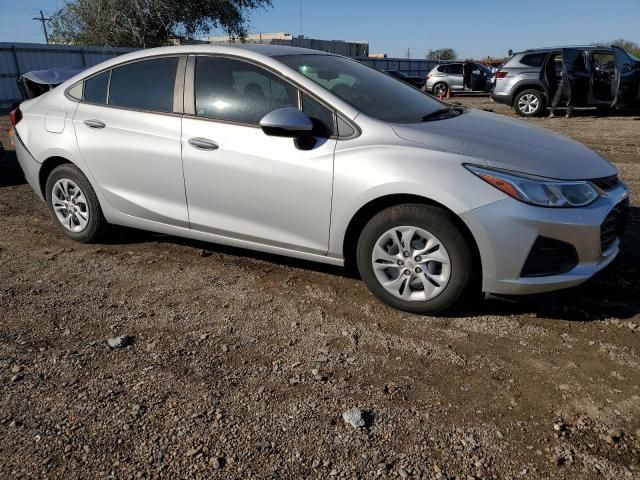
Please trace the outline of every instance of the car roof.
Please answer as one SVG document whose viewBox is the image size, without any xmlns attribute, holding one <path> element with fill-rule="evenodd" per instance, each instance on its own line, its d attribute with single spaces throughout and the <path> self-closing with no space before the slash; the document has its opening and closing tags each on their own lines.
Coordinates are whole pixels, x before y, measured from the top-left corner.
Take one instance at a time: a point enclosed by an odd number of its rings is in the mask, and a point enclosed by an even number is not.
<svg viewBox="0 0 640 480">
<path fill-rule="evenodd" d="M 567 45 L 563 46 L 547 47 L 528 49 L 517 53 L 516 54 L 543 52 L 566 49 L 592 50 L 595 49 L 609 49 L 612 47 L 601 45 Z"/>
<path fill-rule="evenodd" d="M 196 44 L 192 45 L 185 45 L 155 48 L 139 51 L 146 53 L 140 56 L 148 56 L 157 55 L 165 53 L 171 54 L 172 53 L 180 54 L 193 53 L 240 53 L 253 52 L 260 55 L 271 57 L 293 55 L 334 55 L 327 52 L 297 47 L 281 45 L 249 44 Z"/>
<path fill-rule="evenodd" d="M 196 44 L 192 45 L 169 46 L 136 50 L 119 56 L 113 57 L 99 64 L 88 68 L 64 83 L 72 84 L 82 78 L 86 78 L 102 70 L 133 61 L 143 60 L 148 58 L 162 56 L 212 54 L 236 56 L 269 64 L 280 63 L 275 57 L 297 55 L 325 55 L 338 56 L 327 52 L 296 47 L 282 46 L 284 45 L 234 44 L 215 45 L 209 44 Z"/>
</svg>

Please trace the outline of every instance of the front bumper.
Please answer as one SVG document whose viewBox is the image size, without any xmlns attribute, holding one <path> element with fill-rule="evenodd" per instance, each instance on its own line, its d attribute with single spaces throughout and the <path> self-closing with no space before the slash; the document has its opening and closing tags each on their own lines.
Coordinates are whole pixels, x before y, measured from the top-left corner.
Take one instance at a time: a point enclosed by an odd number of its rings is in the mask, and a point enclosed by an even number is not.
<svg viewBox="0 0 640 480">
<path fill-rule="evenodd" d="M 477 242 L 481 258 L 483 273 L 483 291 L 492 294 L 515 295 L 541 293 L 579 285 L 610 264 L 619 252 L 620 244 L 619 238 L 609 243 L 603 251 L 601 244 L 601 227 L 607 216 L 618 204 L 628 198 L 628 188 L 621 182 L 618 186 L 589 206 L 581 208 L 545 208 L 531 206 L 509 198 L 472 210 L 461 215 Z M 568 272 L 556 275 L 532 277 L 522 277 L 522 270 L 535 242 L 540 237 L 563 241 L 575 247 L 578 257 L 578 264 Z"/>
</svg>

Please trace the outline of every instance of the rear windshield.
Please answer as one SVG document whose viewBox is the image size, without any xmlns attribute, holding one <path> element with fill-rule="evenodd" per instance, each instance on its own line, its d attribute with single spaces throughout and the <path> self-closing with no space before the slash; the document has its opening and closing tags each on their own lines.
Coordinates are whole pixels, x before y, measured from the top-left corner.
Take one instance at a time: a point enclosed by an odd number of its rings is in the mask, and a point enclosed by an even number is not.
<svg viewBox="0 0 640 480">
<path fill-rule="evenodd" d="M 445 107 L 442 103 L 412 87 L 385 74 L 351 59 L 337 56 L 336 55 L 295 55 L 278 57 L 279 61 L 292 68 L 364 113 L 380 120 L 392 123 L 419 123 L 430 114 Z"/>
</svg>

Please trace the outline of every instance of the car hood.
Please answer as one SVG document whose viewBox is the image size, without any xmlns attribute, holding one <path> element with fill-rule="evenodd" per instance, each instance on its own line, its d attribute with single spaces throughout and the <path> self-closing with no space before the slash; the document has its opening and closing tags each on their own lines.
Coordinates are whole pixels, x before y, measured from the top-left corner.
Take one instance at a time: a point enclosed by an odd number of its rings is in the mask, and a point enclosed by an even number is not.
<svg viewBox="0 0 640 480">
<path fill-rule="evenodd" d="M 617 170 L 613 165 L 585 146 L 564 136 L 545 129 L 529 125 L 524 121 L 470 108 L 466 113 L 453 118 L 416 124 L 396 124 L 392 126 L 397 135 L 405 140 L 421 144 L 434 149 L 457 153 L 482 160 L 492 167 L 557 179 L 571 180 L 601 178 L 616 174 Z"/>
</svg>

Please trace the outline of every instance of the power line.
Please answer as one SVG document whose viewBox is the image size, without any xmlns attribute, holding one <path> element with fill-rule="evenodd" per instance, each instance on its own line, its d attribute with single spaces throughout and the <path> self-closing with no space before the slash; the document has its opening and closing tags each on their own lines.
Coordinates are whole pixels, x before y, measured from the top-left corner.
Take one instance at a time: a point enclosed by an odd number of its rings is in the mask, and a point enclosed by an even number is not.
<svg viewBox="0 0 640 480">
<path fill-rule="evenodd" d="M 45 18 L 42 10 L 40 10 L 40 17 L 33 17 L 33 19 L 42 23 L 43 30 L 45 38 L 47 44 L 49 44 L 48 34 L 47 30 L 46 23 L 47 22 L 51 20 L 51 18 Z"/>
</svg>

